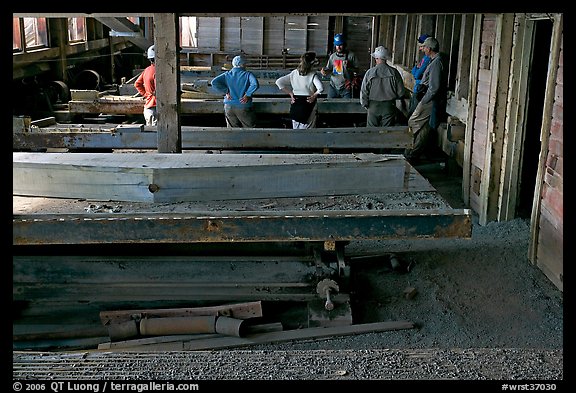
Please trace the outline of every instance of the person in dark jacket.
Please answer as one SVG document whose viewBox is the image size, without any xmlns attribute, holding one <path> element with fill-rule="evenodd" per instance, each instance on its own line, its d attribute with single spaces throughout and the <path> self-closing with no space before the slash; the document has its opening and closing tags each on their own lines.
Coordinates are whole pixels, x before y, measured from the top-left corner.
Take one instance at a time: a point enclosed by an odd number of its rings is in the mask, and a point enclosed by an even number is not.
<svg viewBox="0 0 576 393">
<path fill-rule="evenodd" d="M 427 89 L 425 93 L 408 120 L 408 125 L 411 132 L 414 136 L 414 141 L 413 148 L 405 150 L 405 155 L 407 159 L 418 159 L 425 149 L 429 138 L 430 131 L 435 130 L 442 121 L 445 121 L 446 115 L 447 91 L 447 67 L 443 55 L 439 53 L 439 43 L 434 37 L 428 37 L 422 45 L 423 52 L 432 59 L 424 73 L 421 83 Z"/>
<path fill-rule="evenodd" d="M 405 89 L 402 77 L 397 69 L 387 64 L 387 60 L 390 56 L 389 49 L 379 45 L 371 55 L 376 60 L 376 65 L 368 70 L 364 76 L 361 86 L 360 95 L 360 103 L 368 111 L 367 116 L 367 126 L 372 127 L 396 125 L 396 120 L 398 117 L 398 110 L 396 106 L 396 100 L 403 98 Z"/>
</svg>

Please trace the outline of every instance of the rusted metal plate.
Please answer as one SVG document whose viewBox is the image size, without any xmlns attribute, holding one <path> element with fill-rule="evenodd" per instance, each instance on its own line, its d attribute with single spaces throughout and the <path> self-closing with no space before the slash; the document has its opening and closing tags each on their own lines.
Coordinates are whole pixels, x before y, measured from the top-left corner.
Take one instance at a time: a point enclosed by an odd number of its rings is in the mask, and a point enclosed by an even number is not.
<svg viewBox="0 0 576 393">
<path fill-rule="evenodd" d="M 470 238 L 472 233 L 471 211 L 467 209 L 450 209 L 442 210 L 416 209 L 411 210 L 377 211 L 346 211 L 338 210 L 317 212 L 313 211 L 255 212 L 210 212 L 189 214 L 164 214 L 160 213 L 138 214 L 101 214 L 95 219 L 93 215 L 81 214 L 13 216 L 13 245 L 20 245 L 131 243 L 183 243 L 228 242 L 291 241 L 337 241 L 415 238 Z"/>
</svg>

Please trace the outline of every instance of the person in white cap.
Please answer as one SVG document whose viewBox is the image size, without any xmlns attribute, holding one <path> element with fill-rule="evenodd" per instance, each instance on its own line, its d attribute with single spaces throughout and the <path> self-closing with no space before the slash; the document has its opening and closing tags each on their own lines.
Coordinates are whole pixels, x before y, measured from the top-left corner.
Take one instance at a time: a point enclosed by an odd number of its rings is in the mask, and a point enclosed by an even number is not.
<svg viewBox="0 0 576 393">
<path fill-rule="evenodd" d="M 421 58 L 413 67 L 411 71 L 414 78 L 414 83 L 413 92 L 411 96 L 410 105 L 408 111 L 408 117 L 412 114 L 416 107 L 419 101 L 418 97 L 421 98 L 420 83 L 424 73 L 431 60 L 429 56 L 425 55 L 423 51 L 423 44 L 430 35 L 426 34 L 421 34 L 417 40 L 418 46 L 418 53 L 422 52 L 423 56 Z"/>
<path fill-rule="evenodd" d="M 235 56 L 232 61 L 233 68 L 214 78 L 211 82 L 212 88 L 219 93 L 225 94 L 224 99 L 224 108 L 227 127 L 232 128 L 252 128 L 256 127 L 256 116 L 253 107 L 253 102 L 252 98 L 254 93 L 259 87 L 259 83 L 256 76 L 252 72 L 245 70 L 246 62 L 245 56 Z"/>
<path fill-rule="evenodd" d="M 389 49 L 379 45 L 371 55 L 376 60 L 376 65 L 368 70 L 363 78 L 360 91 L 360 103 L 367 111 L 367 126 L 371 127 L 388 126 L 396 125 L 399 114 L 396 105 L 396 100 L 401 99 L 405 96 L 405 89 L 402 77 L 397 69 L 388 65 L 386 61 L 390 56 Z"/>
<path fill-rule="evenodd" d="M 156 126 L 158 121 L 157 110 L 156 92 L 155 67 L 155 53 L 154 44 L 147 49 L 147 57 L 151 64 L 147 67 L 144 70 L 139 76 L 135 82 L 134 85 L 139 94 L 145 98 L 145 101 L 143 113 L 146 125 L 152 126 Z"/>
<path fill-rule="evenodd" d="M 312 51 L 308 51 L 301 55 L 300 62 L 297 68 L 290 72 L 290 73 L 279 78 L 275 82 L 277 86 L 291 97 L 290 116 L 292 123 L 293 129 L 307 129 L 316 127 L 317 111 L 317 97 L 324 92 L 323 84 L 313 66 L 317 64 L 316 53 Z"/>
<path fill-rule="evenodd" d="M 430 57 L 431 61 L 424 73 L 420 85 L 424 87 L 422 96 L 419 101 L 414 111 L 408 119 L 409 130 L 414 136 L 413 148 L 405 150 L 405 157 L 410 161 L 414 162 L 420 158 L 422 154 L 428 147 L 428 141 L 431 130 L 436 130 L 440 122 L 446 121 L 446 112 L 448 77 L 446 60 L 439 52 L 439 41 L 433 37 L 428 37 L 422 45 L 422 49 L 425 55 Z"/>
</svg>

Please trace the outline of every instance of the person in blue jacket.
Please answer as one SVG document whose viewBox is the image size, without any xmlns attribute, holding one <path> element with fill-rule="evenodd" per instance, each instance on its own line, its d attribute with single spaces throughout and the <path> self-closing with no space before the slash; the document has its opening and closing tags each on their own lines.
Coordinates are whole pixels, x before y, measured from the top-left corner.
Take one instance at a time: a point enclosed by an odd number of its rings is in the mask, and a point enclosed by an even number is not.
<svg viewBox="0 0 576 393">
<path fill-rule="evenodd" d="M 212 88 L 218 92 L 224 94 L 224 110 L 227 127 L 232 128 L 254 128 L 256 125 L 256 116 L 253 107 L 253 102 L 252 97 L 254 93 L 259 87 L 259 83 L 255 75 L 251 72 L 245 69 L 246 61 L 243 56 L 235 56 L 232 61 L 233 68 L 214 78 L 211 82 Z"/>
<path fill-rule="evenodd" d="M 430 56 L 424 55 L 417 64 L 415 64 L 411 71 L 414 78 L 414 82 L 413 93 L 411 97 L 410 104 L 408 112 L 408 117 L 412 114 L 416 107 L 421 97 L 419 94 L 420 84 L 425 71 L 431 60 Z M 421 34 L 418 39 L 418 50 L 422 52 L 422 46 L 425 41 L 431 35 L 425 34 Z"/>
</svg>

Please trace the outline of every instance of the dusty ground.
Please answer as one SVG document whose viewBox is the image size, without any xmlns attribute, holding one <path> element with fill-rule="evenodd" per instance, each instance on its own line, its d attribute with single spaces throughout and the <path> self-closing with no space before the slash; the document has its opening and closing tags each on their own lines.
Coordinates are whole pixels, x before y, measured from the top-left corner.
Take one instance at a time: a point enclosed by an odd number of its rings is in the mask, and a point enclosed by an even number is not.
<svg viewBox="0 0 576 393">
<path fill-rule="evenodd" d="M 416 324 L 417 328 L 326 339 L 291 342 L 212 352 L 167 354 L 100 354 L 59 356 L 52 354 L 37 355 L 17 353 L 13 354 L 14 378 L 59 378 L 59 373 L 46 374 L 46 369 L 36 368 L 36 375 L 23 365 L 45 362 L 53 367 L 66 370 L 68 376 L 83 378 L 192 379 L 323 379 L 370 379 L 389 380 L 428 379 L 563 380 L 563 295 L 527 257 L 530 227 L 529 220 L 521 219 L 479 226 L 475 216 L 472 239 L 352 242 L 347 248 L 348 255 L 376 255 L 394 252 L 408 269 L 394 270 L 385 260 L 353 258 L 351 263 L 356 290 L 352 294 L 354 323 L 409 320 Z M 420 169 L 452 207 L 461 208 L 459 177 L 450 176 L 437 164 Z M 410 299 L 405 298 L 404 290 L 408 287 L 416 288 L 416 295 Z"/>
</svg>

